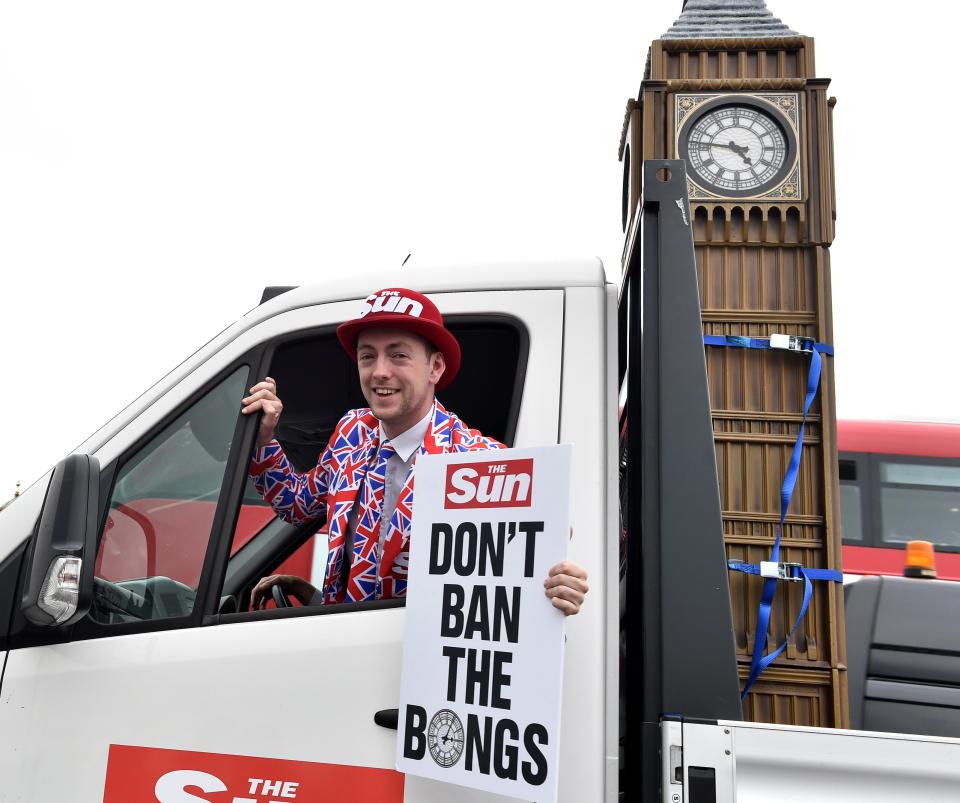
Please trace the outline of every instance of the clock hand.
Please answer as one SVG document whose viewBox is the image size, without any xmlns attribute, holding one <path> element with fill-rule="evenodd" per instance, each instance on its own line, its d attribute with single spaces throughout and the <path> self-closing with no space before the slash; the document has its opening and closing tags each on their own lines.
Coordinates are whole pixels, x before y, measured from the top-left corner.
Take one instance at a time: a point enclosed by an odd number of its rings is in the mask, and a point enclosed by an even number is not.
<svg viewBox="0 0 960 803">
<path fill-rule="evenodd" d="M 740 156 L 748 166 L 753 161 L 746 155 L 749 150 L 746 146 L 739 146 L 734 142 L 730 140 L 729 148 Z"/>
<path fill-rule="evenodd" d="M 689 144 L 695 146 L 718 147 L 728 149 L 737 152 L 737 147 L 732 141 L 729 145 L 719 142 L 712 142 L 696 141 Z"/>
<path fill-rule="evenodd" d="M 694 146 L 716 147 L 731 150 L 742 158 L 746 164 L 752 164 L 752 160 L 745 154 L 749 152 L 748 146 L 738 146 L 735 142 L 731 141 L 727 144 L 716 142 L 709 142 L 698 141 L 689 143 Z"/>
</svg>

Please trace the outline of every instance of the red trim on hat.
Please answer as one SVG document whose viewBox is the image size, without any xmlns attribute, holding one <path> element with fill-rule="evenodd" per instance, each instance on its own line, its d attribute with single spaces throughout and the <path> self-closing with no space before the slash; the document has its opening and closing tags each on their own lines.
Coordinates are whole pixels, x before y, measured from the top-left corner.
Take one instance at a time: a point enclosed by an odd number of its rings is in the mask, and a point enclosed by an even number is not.
<svg viewBox="0 0 960 803">
<path fill-rule="evenodd" d="M 385 288 L 367 297 L 358 318 L 343 323 L 337 329 L 337 336 L 343 348 L 353 361 L 357 362 L 357 340 L 360 332 L 369 328 L 396 328 L 411 331 L 427 339 L 443 354 L 446 366 L 444 372 L 436 386 L 438 390 L 448 386 L 456 376 L 460 368 L 461 356 L 460 346 L 453 334 L 446 329 L 440 312 L 432 301 L 420 293 L 404 288 Z"/>
</svg>

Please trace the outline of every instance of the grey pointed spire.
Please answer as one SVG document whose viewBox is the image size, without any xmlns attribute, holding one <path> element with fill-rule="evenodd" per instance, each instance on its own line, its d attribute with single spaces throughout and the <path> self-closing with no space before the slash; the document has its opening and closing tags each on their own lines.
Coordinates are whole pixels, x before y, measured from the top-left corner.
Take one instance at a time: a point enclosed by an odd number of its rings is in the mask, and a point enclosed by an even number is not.
<svg viewBox="0 0 960 803">
<path fill-rule="evenodd" d="M 767 9 L 764 0 L 685 0 L 681 15 L 667 32 L 662 35 L 662 39 L 757 38 L 795 36 L 799 35 Z"/>
</svg>

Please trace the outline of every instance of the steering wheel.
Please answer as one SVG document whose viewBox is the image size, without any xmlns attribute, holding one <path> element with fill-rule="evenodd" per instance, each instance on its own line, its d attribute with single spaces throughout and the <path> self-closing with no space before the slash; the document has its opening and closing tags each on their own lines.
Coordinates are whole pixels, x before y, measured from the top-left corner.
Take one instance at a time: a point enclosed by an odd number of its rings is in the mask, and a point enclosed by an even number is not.
<svg viewBox="0 0 960 803">
<path fill-rule="evenodd" d="M 144 597 L 117 584 L 95 575 L 94 584 L 93 604 L 101 604 L 107 609 L 139 619 L 149 618 L 150 610 Z"/>
<path fill-rule="evenodd" d="M 288 597 L 278 583 L 275 583 L 271 588 L 272 597 L 277 608 L 279 609 L 293 607 Z"/>
</svg>

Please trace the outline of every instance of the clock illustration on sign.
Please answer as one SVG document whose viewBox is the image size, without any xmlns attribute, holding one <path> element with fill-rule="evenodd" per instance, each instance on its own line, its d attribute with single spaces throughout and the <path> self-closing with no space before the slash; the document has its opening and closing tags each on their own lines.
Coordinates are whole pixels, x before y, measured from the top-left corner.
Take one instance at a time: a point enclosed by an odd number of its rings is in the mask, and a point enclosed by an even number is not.
<svg viewBox="0 0 960 803">
<path fill-rule="evenodd" d="M 445 768 L 451 767 L 457 763 L 461 756 L 464 748 L 464 729 L 458 716 L 452 710 L 444 709 L 437 712 L 433 717 L 429 725 L 427 733 L 427 741 L 431 756 L 438 765 Z"/>
<path fill-rule="evenodd" d="M 725 197 L 746 197 L 762 195 L 782 183 L 793 169 L 797 158 L 797 140 L 793 128 L 772 105 L 746 99 L 719 98 L 700 107 L 685 121 L 679 138 L 680 154 L 689 167 L 691 179 L 709 191 Z"/>
</svg>

